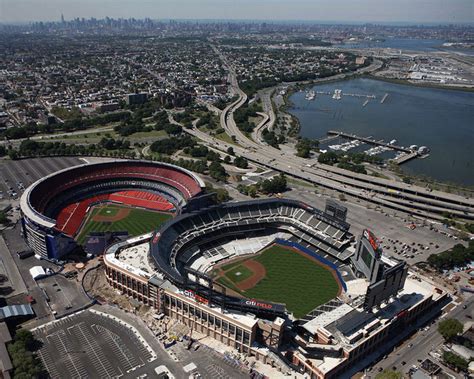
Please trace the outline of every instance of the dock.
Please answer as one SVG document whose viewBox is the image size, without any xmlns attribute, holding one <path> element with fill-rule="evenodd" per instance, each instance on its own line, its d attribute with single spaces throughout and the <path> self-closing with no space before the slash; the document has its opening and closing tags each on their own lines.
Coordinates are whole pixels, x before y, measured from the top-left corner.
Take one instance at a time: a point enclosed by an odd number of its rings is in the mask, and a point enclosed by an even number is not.
<svg viewBox="0 0 474 379">
<path fill-rule="evenodd" d="M 336 135 L 330 135 L 332 136 L 328 136 L 324 138 L 318 139 L 318 140 L 320 144 L 328 142 L 332 140 L 334 140 L 338 138 L 338 136 Z"/>
<path fill-rule="evenodd" d="M 333 136 L 343 137 L 349 139 L 356 139 L 369 144 L 381 146 L 409 154 L 414 152 L 410 149 L 402 146 L 387 143 L 382 141 L 378 141 L 368 137 L 363 137 L 339 131 L 329 130 L 327 133 L 328 135 Z"/>
<path fill-rule="evenodd" d="M 340 137 L 348 139 L 357 140 L 368 144 L 385 147 L 388 150 L 393 150 L 398 151 L 402 154 L 398 154 L 398 156 L 390 160 L 398 165 L 405 163 L 415 158 L 422 156 L 418 151 L 405 147 L 393 144 L 387 143 L 382 140 L 378 141 L 370 137 L 363 137 L 339 131 L 329 130 L 327 133 L 328 137 L 323 140 L 327 141 L 331 139 Z"/>
<path fill-rule="evenodd" d="M 418 157 L 418 153 L 416 152 L 412 152 L 410 153 L 404 154 L 399 156 L 399 157 L 393 159 L 392 162 L 398 165 L 400 165 L 408 161 L 417 157 Z"/>
</svg>

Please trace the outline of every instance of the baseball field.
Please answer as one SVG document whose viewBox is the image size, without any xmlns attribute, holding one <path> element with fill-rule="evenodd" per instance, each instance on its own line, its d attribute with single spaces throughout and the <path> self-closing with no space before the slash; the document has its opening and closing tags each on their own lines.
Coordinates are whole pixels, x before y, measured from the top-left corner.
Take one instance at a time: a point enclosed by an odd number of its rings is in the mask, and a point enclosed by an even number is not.
<svg viewBox="0 0 474 379">
<path fill-rule="evenodd" d="M 88 213 L 81 229 L 77 237 L 77 241 L 81 244 L 85 242 L 87 235 L 91 232 L 122 231 L 127 231 L 131 236 L 135 236 L 153 231 L 166 221 L 172 217 L 172 214 L 113 204 L 101 204 L 93 207 Z"/>
<path fill-rule="evenodd" d="M 278 245 L 273 245 L 257 255 L 248 258 L 215 268 L 213 275 L 218 282 L 245 297 L 286 304 L 286 308 L 298 318 L 305 315 L 316 307 L 336 297 L 340 291 L 340 284 L 332 270 L 300 251 Z"/>
</svg>

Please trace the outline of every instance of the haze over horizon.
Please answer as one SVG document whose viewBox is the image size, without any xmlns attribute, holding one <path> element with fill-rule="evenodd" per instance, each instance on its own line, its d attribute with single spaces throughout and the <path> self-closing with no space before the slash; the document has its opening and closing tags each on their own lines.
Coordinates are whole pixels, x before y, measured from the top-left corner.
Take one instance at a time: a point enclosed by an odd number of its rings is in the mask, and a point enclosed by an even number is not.
<svg viewBox="0 0 474 379">
<path fill-rule="evenodd" d="M 362 0 L 358 1 L 350 0 L 237 0 L 117 0 L 0 0 L 0 23 L 13 23 L 35 21 L 58 21 L 63 13 L 66 20 L 94 17 L 133 18 L 167 19 L 262 20 L 276 21 L 291 20 L 354 23 L 366 22 L 453 23 L 474 23 L 474 0 Z"/>
</svg>

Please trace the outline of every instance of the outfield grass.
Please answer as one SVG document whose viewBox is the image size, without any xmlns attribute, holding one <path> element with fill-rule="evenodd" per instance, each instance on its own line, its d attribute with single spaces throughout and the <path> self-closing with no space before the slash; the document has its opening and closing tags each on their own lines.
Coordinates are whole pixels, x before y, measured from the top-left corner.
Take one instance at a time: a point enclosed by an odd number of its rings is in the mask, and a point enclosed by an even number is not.
<svg viewBox="0 0 474 379">
<path fill-rule="evenodd" d="M 320 265 L 312 260 L 301 255 L 290 249 L 275 245 L 266 250 L 254 259 L 266 267 L 266 277 L 259 282 L 256 286 L 244 292 L 244 296 L 274 302 L 284 303 L 289 311 L 293 312 L 295 317 L 300 318 L 318 306 L 336 297 L 339 290 L 339 286 L 331 271 Z"/>
<path fill-rule="evenodd" d="M 80 245 L 84 243 L 88 234 L 92 232 L 119 231 L 127 231 L 132 236 L 140 235 L 157 229 L 159 226 L 172 217 L 172 214 L 148 210 L 125 207 L 126 206 L 110 205 L 95 207 L 89 212 L 87 221 L 86 221 L 76 239 Z M 122 208 L 130 209 L 129 215 L 124 219 L 114 222 L 101 222 L 93 221 L 94 215 L 108 216 L 106 215 L 113 216 Z"/>
<path fill-rule="evenodd" d="M 242 264 L 240 264 L 234 268 L 229 271 L 225 272 L 225 276 L 235 283 L 239 283 L 244 280 L 251 277 L 254 273 L 252 271 Z"/>
</svg>

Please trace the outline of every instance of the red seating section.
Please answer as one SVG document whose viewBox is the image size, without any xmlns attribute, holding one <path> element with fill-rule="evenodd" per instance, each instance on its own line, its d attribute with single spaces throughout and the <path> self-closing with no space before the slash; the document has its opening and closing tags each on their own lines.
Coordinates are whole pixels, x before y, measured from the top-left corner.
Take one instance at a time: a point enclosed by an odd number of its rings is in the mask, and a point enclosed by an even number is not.
<svg viewBox="0 0 474 379">
<path fill-rule="evenodd" d="M 71 236 L 75 236 L 83 221 L 90 206 L 96 203 L 111 201 L 120 203 L 132 206 L 136 206 L 159 211 L 170 211 L 175 207 L 171 203 L 164 198 L 158 195 L 144 191 L 122 191 L 113 193 L 95 196 L 69 205 L 60 211 L 56 220 L 56 228 Z"/>
<path fill-rule="evenodd" d="M 187 200 L 200 192 L 201 188 L 198 182 L 190 175 L 172 167 L 153 165 L 126 163 L 122 163 L 115 162 L 114 166 L 104 167 L 84 167 L 71 171 L 71 177 L 68 178 L 66 173 L 54 177 L 49 180 L 39 184 L 34 194 L 32 193 L 30 199 L 35 209 L 42 212 L 51 199 L 58 194 L 69 188 L 82 184 L 98 180 L 105 180 L 114 178 L 131 180 L 136 179 L 144 179 L 163 183 L 177 189 Z"/>
<path fill-rule="evenodd" d="M 169 211 L 173 209 L 173 204 L 172 204 L 164 198 L 156 194 L 151 193 L 142 191 L 121 191 L 109 195 L 109 200 L 118 202 L 129 205 L 135 206 L 162 211 Z"/>
</svg>

